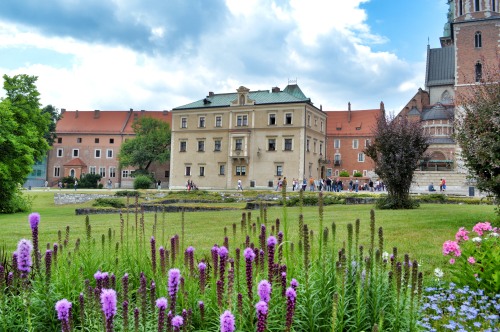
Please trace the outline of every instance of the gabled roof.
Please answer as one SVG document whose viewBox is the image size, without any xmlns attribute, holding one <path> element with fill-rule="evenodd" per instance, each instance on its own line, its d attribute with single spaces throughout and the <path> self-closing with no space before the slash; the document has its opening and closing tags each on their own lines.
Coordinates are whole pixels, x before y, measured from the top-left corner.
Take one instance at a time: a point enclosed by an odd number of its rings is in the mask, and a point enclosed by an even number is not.
<svg viewBox="0 0 500 332">
<path fill-rule="evenodd" d="M 432 49 L 428 48 L 426 75 L 426 87 L 445 85 L 453 85 L 455 81 L 455 50 L 454 46 L 450 46 L 446 47 Z"/>
<path fill-rule="evenodd" d="M 56 125 L 56 133 L 99 133 L 104 134 L 108 133 L 112 134 L 116 133 L 120 133 L 126 122 L 129 116 L 129 111 L 65 111 Z"/>
<path fill-rule="evenodd" d="M 254 105 L 267 104 L 272 104 L 293 103 L 302 102 L 311 103 L 311 99 L 306 97 L 297 84 L 290 84 L 282 91 L 278 91 L 274 92 L 267 90 L 250 91 L 248 94 L 248 98 L 254 101 Z M 229 107 L 233 101 L 238 98 L 238 93 L 234 93 L 212 94 L 204 98 L 189 104 L 174 108 L 173 110 L 192 109 L 203 109 L 219 107 Z"/>
<path fill-rule="evenodd" d="M 172 120 L 171 112 L 163 111 L 133 111 L 133 114 L 131 115 L 129 120 L 123 130 L 124 134 L 134 134 L 134 132 L 132 126 L 134 122 L 135 119 L 142 117 L 148 117 L 158 119 L 168 123 L 170 126 L 171 124 L 171 118 Z"/>
<path fill-rule="evenodd" d="M 82 167 L 86 167 L 87 165 L 79 158 L 74 158 L 67 163 L 62 166 L 69 166 Z"/>
<path fill-rule="evenodd" d="M 430 120 L 449 120 L 454 118 L 454 105 L 445 105 L 440 103 L 436 103 L 436 104 L 426 108 L 422 111 L 421 119 L 425 121 Z"/>
<path fill-rule="evenodd" d="M 382 111 L 379 109 L 372 109 L 370 110 L 362 110 L 340 111 L 326 111 L 327 117 L 327 136 L 367 136 L 371 135 L 376 124 L 377 118 L 382 115 Z M 350 122 L 349 119 L 349 112 L 350 114 Z"/>
</svg>

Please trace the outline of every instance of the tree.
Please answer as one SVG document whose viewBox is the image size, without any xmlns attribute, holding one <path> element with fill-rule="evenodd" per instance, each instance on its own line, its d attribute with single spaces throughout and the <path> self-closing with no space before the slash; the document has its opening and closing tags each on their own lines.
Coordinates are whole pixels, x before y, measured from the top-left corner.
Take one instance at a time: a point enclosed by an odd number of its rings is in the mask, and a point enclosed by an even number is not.
<svg viewBox="0 0 500 332">
<path fill-rule="evenodd" d="M 480 84 L 473 84 L 462 90 L 457 95 L 458 114 L 455 126 L 455 137 L 461 148 L 461 152 L 465 165 L 469 169 L 471 176 L 477 180 L 477 188 L 491 193 L 500 200 L 500 57 L 497 57 L 497 64 L 490 67 L 484 62 L 483 78 Z"/>
<path fill-rule="evenodd" d="M 134 121 L 133 127 L 136 137 L 128 140 L 123 143 L 118 157 L 119 158 L 121 167 L 134 166 L 147 171 L 153 162 L 163 163 L 169 160 L 170 156 L 170 151 L 171 133 L 169 124 L 160 120 L 148 117 L 141 117 Z"/>
<path fill-rule="evenodd" d="M 50 147 L 44 137 L 48 130 L 50 121 L 50 114 L 40 112 L 39 93 L 35 85 L 37 77 L 22 74 L 11 77 L 4 75 L 4 88 L 6 92 L 6 98 L 0 101 L 0 213 L 10 213 L 25 210 L 27 207 L 18 187 L 23 184 L 27 176 L 31 173 L 33 164 L 45 155 Z"/>
<path fill-rule="evenodd" d="M 401 209 L 412 208 L 416 205 L 411 199 L 409 193 L 415 169 L 417 168 L 418 162 L 422 157 L 429 145 L 428 138 L 424 132 L 419 120 L 409 119 L 405 116 L 397 117 L 392 116 L 388 117 L 380 116 L 377 121 L 376 127 L 374 130 L 374 142 L 365 149 L 364 153 L 375 161 L 375 172 L 379 175 L 386 185 L 388 192 L 388 196 L 386 200 L 381 200 L 378 206 L 382 208 Z"/>
<path fill-rule="evenodd" d="M 42 114 L 46 114 L 45 113 L 49 114 L 51 121 L 49 124 L 48 130 L 45 134 L 44 136 L 49 145 L 52 146 L 56 137 L 56 132 L 55 134 L 57 121 L 61 118 L 61 116 L 58 111 L 58 109 L 51 105 L 46 105 L 42 110 Z"/>
</svg>

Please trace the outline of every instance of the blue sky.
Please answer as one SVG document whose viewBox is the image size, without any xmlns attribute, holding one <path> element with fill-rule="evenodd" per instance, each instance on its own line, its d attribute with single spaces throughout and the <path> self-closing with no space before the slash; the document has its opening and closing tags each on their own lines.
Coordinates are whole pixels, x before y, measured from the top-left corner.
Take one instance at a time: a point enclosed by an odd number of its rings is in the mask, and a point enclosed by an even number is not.
<svg viewBox="0 0 500 332">
<path fill-rule="evenodd" d="M 37 76 L 42 105 L 50 104 L 69 110 L 126 110 L 130 109 L 168 110 L 205 97 L 211 91 L 218 93 L 234 92 L 241 84 L 253 90 L 270 89 L 274 86 L 285 87 L 290 79 L 297 80 L 304 93 L 325 110 L 342 110 L 351 102 L 353 109 L 373 109 L 383 100 L 388 111 L 399 111 L 420 87 L 424 88 L 426 47 L 429 39 L 431 47 L 438 47 L 446 19 L 447 7 L 446 0 L 181 0 L 45 0 L 5 0 L 0 11 L 0 73 L 12 76 L 23 73 Z"/>
</svg>

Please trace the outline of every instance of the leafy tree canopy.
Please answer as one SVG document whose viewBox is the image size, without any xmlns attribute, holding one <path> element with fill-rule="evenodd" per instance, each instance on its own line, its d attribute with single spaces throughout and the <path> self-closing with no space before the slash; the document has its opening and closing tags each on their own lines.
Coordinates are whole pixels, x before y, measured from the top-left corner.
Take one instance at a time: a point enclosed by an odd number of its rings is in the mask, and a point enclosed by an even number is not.
<svg viewBox="0 0 500 332">
<path fill-rule="evenodd" d="M 49 113 L 42 113 L 39 101 L 39 93 L 35 84 L 38 77 L 23 74 L 11 77 L 4 75 L 4 87 L 7 97 L 0 101 L 0 212 L 5 213 L 15 212 L 19 210 L 19 192 L 18 187 L 23 184 L 27 176 L 31 173 L 33 164 L 44 156 L 50 147 L 44 137 L 48 130 L 51 121 Z"/>
<path fill-rule="evenodd" d="M 171 132 L 169 124 L 160 120 L 148 117 L 141 117 L 134 121 L 133 127 L 136 137 L 128 140 L 123 143 L 119 154 L 120 167 L 134 166 L 142 169 L 147 170 L 153 162 L 163 163 L 168 161 L 170 157 L 170 152 Z"/>
<path fill-rule="evenodd" d="M 410 198 L 409 193 L 415 169 L 417 168 L 418 162 L 422 157 L 429 145 L 428 138 L 424 133 L 420 121 L 406 118 L 405 116 L 399 117 L 389 116 L 391 117 L 379 117 L 374 133 L 374 142 L 365 149 L 365 154 L 374 160 L 375 164 L 375 171 L 383 180 L 386 185 L 388 192 L 388 198 L 382 207 L 395 209 L 408 208 L 412 208 L 414 205 Z"/>
<path fill-rule="evenodd" d="M 46 105 L 42 110 L 42 114 L 49 114 L 51 121 L 49 124 L 48 130 L 45 134 L 44 137 L 50 146 L 52 146 L 56 137 L 56 124 L 57 122 L 61 117 L 59 112 L 58 109 L 51 105 Z"/>
<path fill-rule="evenodd" d="M 482 190 L 490 192 L 499 200 L 500 196 L 500 57 L 496 57 L 497 64 L 493 66 L 484 66 L 483 77 L 481 84 L 475 84 L 468 87 L 457 95 L 458 113 L 456 121 L 456 127 L 455 136 L 462 150 L 461 152 L 466 166 L 477 181 L 477 187 Z"/>
</svg>

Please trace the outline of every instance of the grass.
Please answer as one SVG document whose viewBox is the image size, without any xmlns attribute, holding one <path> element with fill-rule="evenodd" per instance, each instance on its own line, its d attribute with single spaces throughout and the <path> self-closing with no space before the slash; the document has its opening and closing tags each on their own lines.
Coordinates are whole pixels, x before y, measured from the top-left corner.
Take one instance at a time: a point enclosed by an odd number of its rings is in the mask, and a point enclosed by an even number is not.
<svg viewBox="0 0 500 332">
<path fill-rule="evenodd" d="M 400 254 L 408 253 L 419 261 L 427 275 L 436 267 L 444 267 L 445 259 L 441 253 L 441 245 L 445 240 L 452 239 L 459 227 L 472 227 L 476 222 L 495 219 L 494 207 L 490 205 L 458 205 L 422 204 L 418 210 L 376 210 L 376 227 L 384 227 L 385 249 L 390 252 L 392 247 L 397 246 Z M 53 198 L 54 192 L 40 192 L 33 195 L 33 211 L 41 213 L 40 238 L 40 246 L 42 250 L 47 243 L 58 242 L 58 231 L 61 231 L 64 237 L 66 226 L 70 226 L 72 243 L 77 238 L 85 238 L 84 216 L 75 216 L 75 208 L 91 207 L 92 202 L 75 205 L 54 206 Z M 228 237 L 232 239 L 232 229 L 235 222 L 239 235 L 241 216 L 244 210 L 232 211 L 194 212 L 185 212 L 185 246 L 191 245 L 203 252 L 208 251 L 214 243 L 221 243 L 223 239 L 223 231 L 226 227 Z M 324 227 L 330 227 L 333 220 L 337 226 L 337 233 L 340 238 L 346 238 L 346 225 L 359 218 L 362 224 L 360 237 L 361 241 L 366 243 L 369 236 L 369 222 L 371 205 L 331 205 L 324 208 Z M 9 215 L 0 215 L 0 247 L 5 247 L 8 253 L 13 252 L 20 238 L 31 239 L 31 231 L 27 220 L 28 212 Z M 120 229 L 119 214 L 106 215 L 90 215 L 93 235 L 107 234 L 110 228 L 118 234 Z M 181 233 L 181 213 L 165 213 L 166 235 L 156 234 L 160 245 L 168 245 L 171 236 Z M 299 207 L 288 207 L 287 211 L 289 227 L 289 236 L 293 243 L 297 241 Z M 308 224 L 315 234 L 319 234 L 319 224 L 317 207 L 303 207 L 304 223 Z M 269 207 L 267 213 L 269 228 L 275 219 L 284 217 L 282 207 Z M 145 213 L 146 234 L 152 235 L 153 213 Z M 252 222 L 257 222 L 259 209 L 252 212 Z M 129 225 L 135 225 L 135 216 L 130 212 Z M 159 213 L 157 217 L 160 222 L 163 216 Z M 241 207 L 242 203 L 234 203 L 234 206 Z M 218 204 L 226 206 L 232 204 Z"/>
</svg>

